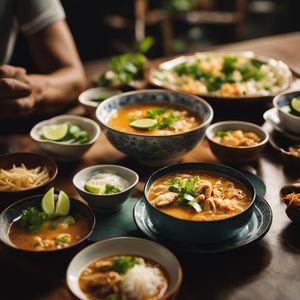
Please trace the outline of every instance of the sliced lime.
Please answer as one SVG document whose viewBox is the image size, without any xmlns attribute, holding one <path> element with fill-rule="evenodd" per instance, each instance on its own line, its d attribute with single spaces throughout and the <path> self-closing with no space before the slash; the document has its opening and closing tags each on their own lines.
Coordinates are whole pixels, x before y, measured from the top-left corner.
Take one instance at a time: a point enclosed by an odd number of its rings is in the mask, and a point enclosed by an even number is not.
<svg viewBox="0 0 300 300">
<path fill-rule="evenodd" d="M 86 182 L 84 188 L 87 191 L 94 194 L 99 194 L 101 190 L 99 186 L 97 186 L 91 182 Z"/>
<path fill-rule="evenodd" d="M 60 191 L 58 196 L 58 200 L 56 204 L 55 215 L 56 216 L 65 216 L 69 213 L 70 207 L 70 201 L 68 196 L 65 192 L 61 191 Z"/>
<path fill-rule="evenodd" d="M 290 104 L 292 111 L 296 113 L 298 115 L 300 115 L 300 97 L 297 97 L 293 98 Z"/>
<path fill-rule="evenodd" d="M 141 129 L 147 129 L 152 127 L 156 125 L 157 124 L 157 120 L 148 118 L 145 118 L 141 119 L 134 121 L 130 123 L 130 126 Z"/>
<path fill-rule="evenodd" d="M 54 192 L 54 188 L 51 188 L 43 197 L 41 203 L 42 210 L 49 215 L 53 215 L 53 214 L 55 210 Z"/>
<path fill-rule="evenodd" d="M 46 125 L 42 127 L 42 135 L 45 139 L 55 141 L 62 140 L 68 133 L 69 126 L 68 123 L 61 123 L 63 124 L 58 124 Z"/>
</svg>

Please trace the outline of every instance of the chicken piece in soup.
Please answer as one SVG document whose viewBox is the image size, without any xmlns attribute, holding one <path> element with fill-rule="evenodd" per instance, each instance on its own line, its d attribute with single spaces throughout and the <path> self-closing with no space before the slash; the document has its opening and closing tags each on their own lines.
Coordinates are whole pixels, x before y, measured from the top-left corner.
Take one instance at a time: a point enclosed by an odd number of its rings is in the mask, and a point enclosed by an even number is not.
<svg viewBox="0 0 300 300">
<path fill-rule="evenodd" d="M 229 130 L 227 131 L 217 131 L 213 137 L 212 139 L 217 143 L 227 146 L 234 147 L 249 147 L 254 146 L 260 143 L 262 140 L 258 135 L 253 132 L 249 132 L 240 130 Z"/>
<path fill-rule="evenodd" d="M 165 213 L 177 218 L 196 221 L 205 221 L 226 219 L 243 211 L 250 205 L 251 199 L 250 194 L 242 184 L 234 180 L 215 173 L 196 171 L 185 171 L 181 173 L 174 173 L 161 177 L 154 182 L 148 191 L 147 198 L 151 205 Z"/>
</svg>

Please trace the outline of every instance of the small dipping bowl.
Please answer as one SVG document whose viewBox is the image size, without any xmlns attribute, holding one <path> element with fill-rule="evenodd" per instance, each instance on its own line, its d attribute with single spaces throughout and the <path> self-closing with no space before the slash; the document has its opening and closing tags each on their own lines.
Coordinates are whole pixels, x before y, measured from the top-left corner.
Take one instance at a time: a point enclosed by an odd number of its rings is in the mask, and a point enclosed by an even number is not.
<svg viewBox="0 0 300 300">
<path fill-rule="evenodd" d="M 60 161 L 72 161 L 77 160 L 86 153 L 97 140 L 100 134 L 100 128 L 98 124 L 94 121 L 88 118 L 78 116 L 68 115 L 61 115 L 38 123 L 33 127 L 30 133 L 31 137 L 42 150 L 46 152 L 54 158 Z M 90 137 L 90 141 L 86 143 L 82 144 L 76 143 L 71 143 L 67 141 L 56 141 L 46 140 L 41 138 L 41 128 L 46 125 L 51 125 L 64 123 L 66 122 L 73 123 L 89 133 Z"/>
<path fill-rule="evenodd" d="M 10 248 L 19 252 L 26 253 L 33 253 L 34 255 L 41 254 L 57 253 L 61 252 L 65 252 L 70 249 L 74 249 L 75 247 L 80 245 L 84 243 L 92 233 L 95 226 L 96 220 L 95 216 L 89 206 L 82 201 L 70 198 L 70 202 L 71 206 L 70 215 L 72 215 L 72 213 L 76 213 L 80 215 L 88 222 L 89 230 L 87 234 L 84 238 L 80 240 L 76 243 L 70 246 L 65 248 L 48 250 L 38 251 L 28 250 L 19 248 L 10 241 L 9 234 L 10 225 L 14 222 L 13 221 L 21 215 L 22 211 L 30 206 L 36 207 L 40 207 L 40 205 L 43 195 L 38 195 L 23 199 L 15 203 L 8 207 L 1 213 L 0 218 L 0 239 L 4 244 Z"/>
<path fill-rule="evenodd" d="M 137 173 L 130 169 L 122 166 L 116 165 L 96 165 L 94 166 L 88 167 L 81 170 L 73 177 L 73 184 L 80 196 L 95 210 L 99 212 L 106 212 L 108 213 L 116 211 L 121 208 L 121 206 L 130 196 L 133 191 L 139 180 L 139 177 Z M 87 191 L 84 189 L 85 184 L 90 178 L 99 173 L 111 173 L 119 176 L 124 179 L 128 181 L 129 185 L 126 189 L 118 193 L 104 195 L 100 194 L 94 194 Z"/>
<path fill-rule="evenodd" d="M 121 237 L 119 238 L 114 238 L 94 243 L 94 244 L 85 248 L 76 255 L 71 262 L 67 270 L 66 279 L 68 287 L 75 296 L 81 300 L 88 300 L 88 298 L 79 287 L 79 278 L 83 270 L 95 261 L 99 259 L 117 255 L 132 255 L 147 258 L 157 263 L 162 266 L 169 276 L 169 282 L 167 290 L 164 296 L 158 299 L 163 300 L 176 300 L 182 281 L 182 270 L 180 264 L 174 254 L 160 244 L 144 239 L 128 237 Z"/>
<path fill-rule="evenodd" d="M 273 105 L 277 110 L 279 119 L 280 119 L 282 125 L 286 130 L 296 134 L 300 136 L 300 116 L 296 116 L 289 113 L 289 105 L 292 99 L 296 97 L 300 97 L 300 91 L 293 91 L 295 92 L 283 93 L 281 94 L 276 96 L 273 101 Z"/>
<path fill-rule="evenodd" d="M 184 163 L 163 168 L 152 174 L 146 183 L 144 190 L 144 199 L 148 216 L 155 229 L 163 236 L 178 242 L 197 244 L 206 244 L 219 242 L 230 238 L 237 234 L 243 227 L 247 225 L 253 213 L 254 205 L 256 197 L 255 189 L 251 183 L 243 174 L 232 168 L 220 165 L 201 163 Z M 151 205 L 147 199 L 147 195 L 150 188 L 155 181 L 160 178 L 171 173 L 183 172 L 186 171 L 194 171 L 207 172 L 230 178 L 241 183 L 247 190 L 250 196 L 249 206 L 241 212 L 226 219 L 206 221 L 198 221 L 181 219 L 167 214 L 155 207 Z"/>
<path fill-rule="evenodd" d="M 208 140 L 210 148 L 216 157 L 221 161 L 226 163 L 237 164 L 249 162 L 257 160 L 261 155 L 269 139 L 269 134 L 261 127 L 255 124 L 247 122 L 239 121 L 224 121 L 213 124 L 209 126 L 206 132 L 206 136 Z M 239 130 L 253 132 L 261 139 L 261 142 L 256 145 L 247 147 L 239 147 L 227 146 L 220 143 L 214 142 L 213 138 L 217 131 L 226 131 L 228 130 Z"/>
<path fill-rule="evenodd" d="M 121 91 L 117 89 L 113 88 L 103 87 L 93 87 L 95 88 L 90 88 L 84 91 L 80 94 L 78 99 L 80 103 L 85 109 L 88 115 L 92 118 L 96 120 L 95 112 L 99 104 L 106 99 L 121 93 Z M 101 98 L 101 100 L 97 101 L 95 100 L 98 99 Z"/>
</svg>

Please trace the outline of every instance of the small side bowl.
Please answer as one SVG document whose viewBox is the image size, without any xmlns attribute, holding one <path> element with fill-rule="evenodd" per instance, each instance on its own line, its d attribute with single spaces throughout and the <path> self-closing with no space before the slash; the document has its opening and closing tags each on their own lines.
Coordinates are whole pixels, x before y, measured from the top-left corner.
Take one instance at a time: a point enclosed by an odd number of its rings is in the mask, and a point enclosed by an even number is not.
<svg viewBox="0 0 300 300">
<path fill-rule="evenodd" d="M 89 231 L 85 237 L 73 245 L 65 248 L 59 249 L 40 251 L 32 251 L 19 248 L 12 243 L 9 238 L 9 228 L 12 223 L 16 218 L 20 216 L 23 210 L 30 206 L 39 207 L 43 195 L 38 195 L 26 198 L 19 201 L 6 208 L 0 215 L 0 240 L 7 246 L 11 249 L 19 252 L 26 253 L 31 253 L 35 255 L 40 254 L 44 254 L 64 252 L 68 250 L 73 249 L 78 246 L 84 243 L 92 233 L 95 227 L 96 219 L 94 214 L 87 204 L 82 201 L 77 200 L 70 198 L 71 204 L 71 210 L 70 214 L 75 212 L 79 214 L 88 222 L 89 226 Z"/>
<path fill-rule="evenodd" d="M 103 87 L 93 87 L 95 88 L 90 88 L 84 91 L 79 95 L 78 100 L 80 104 L 84 107 L 88 115 L 92 118 L 96 120 L 96 118 L 95 113 L 98 106 L 101 102 L 92 101 L 92 99 L 94 99 L 100 96 L 109 94 L 110 96 L 106 98 L 110 98 L 110 97 L 121 93 L 121 91 L 117 89 L 113 88 Z"/>
<path fill-rule="evenodd" d="M 300 206 L 298 205 L 294 205 L 285 199 L 284 200 L 285 196 L 291 193 L 300 193 L 300 182 L 298 179 L 298 181 L 290 183 L 281 188 L 280 193 L 280 199 L 285 202 L 286 206 L 287 205 L 286 209 L 286 213 L 290 220 L 296 224 L 300 225 Z"/>
<path fill-rule="evenodd" d="M 295 174 L 299 174 L 300 176 L 300 157 L 295 156 L 290 153 L 289 152 L 289 151 L 282 148 L 280 148 L 281 155 L 283 159 L 285 165 L 288 170 Z"/>
<path fill-rule="evenodd" d="M 94 121 L 88 118 L 78 116 L 68 115 L 61 115 L 38 123 L 33 127 L 30 133 L 31 137 L 41 149 L 48 153 L 56 159 L 63 161 L 70 161 L 77 160 L 86 153 L 89 149 L 97 140 L 100 134 L 100 128 L 98 124 Z M 74 144 L 62 141 L 53 141 L 45 140 L 41 138 L 41 128 L 46 125 L 57 124 L 63 123 L 66 122 L 70 122 L 81 127 L 81 128 L 89 133 L 91 138 L 89 142 L 84 144 Z"/>
<path fill-rule="evenodd" d="M 128 237 L 121 237 L 119 238 L 114 238 L 98 242 L 85 248 L 76 255 L 71 262 L 67 270 L 66 277 L 67 284 L 72 293 L 81 300 L 88 300 L 87 296 L 80 289 L 78 282 L 81 272 L 90 264 L 99 259 L 111 256 L 129 254 L 144 257 L 154 261 L 161 265 L 165 269 L 169 276 L 169 286 L 164 296 L 159 300 L 176 300 L 182 281 L 182 270 L 180 264 L 174 254 L 164 247 L 157 243 L 144 239 Z"/>
<path fill-rule="evenodd" d="M 137 173 L 130 169 L 122 166 L 116 165 L 97 165 L 85 168 L 78 172 L 73 178 L 73 184 L 79 194 L 84 200 L 88 202 L 91 207 L 95 210 L 101 212 L 112 212 L 120 209 L 122 204 L 126 201 L 133 191 L 139 180 L 139 177 Z M 91 193 L 85 190 L 84 187 L 85 184 L 91 177 L 100 172 L 107 172 L 115 174 L 127 180 L 130 185 L 123 191 L 118 193 L 106 195 L 99 195 Z"/>
<path fill-rule="evenodd" d="M 239 121 L 224 121 L 213 124 L 209 126 L 206 132 L 206 136 L 208 140 L 210 148 L 216 157 L 222 162 L 236 164 L 254 161 L 258 159 L 261 155 L 269 139 L 269 134 L 261 127 L 255 124 L 247 122 Z M 261 139 L 260 143 L 254 146 L 246 147 L 232 147 L 217 143 L 213 139 L 213 137 L 217 131 L 235 130 L 238 129 L 253 132 L 258 135 Z"/>
<path fill-rule="evenodd" d="M 230 238 L 237 234 L 243 227 L 247 225 L 253 213 L 254 205 L 256 197 L 256 193 L 254 188 L 250 181 L 241 173 L 235 169 L 220 165 L 201 163 L 184 163 L 163 168 L 151 175 L 145 185 L 144 192 L 144 199 L 148 217 L 157 231 L 164 236 L 175 241 L 186 243 L 201 244 L 216 243 Z M 222 220 L 202 221 L 197 221 L 180 219 L 167 214 L 155 207 L 151 205 L 147 199 L 147 195 L 150 188 L 154 182 L 161 177 L 171 173 L 190 170 L 206 172 L 206 171 L 230 178 L 243 184 L 249 193 L 251 198 L 248 208 L 238 214 Z"/>
<path fill-rule="evenodd" d="M 18 200 L 29 197 L 34 195 L 41 194 L 45 192 L 53 186 L 58 173 L 58 168 L 55 162 L 50 158 L 44 155 L 26 152 L 21 152 L 19 153 L 13 153 L 5 154 L 0 156 L 0 169 L 10 169 L 14 165 L 19 166 L 23 163 L 27 168 L 46 167 L 49 172 L 49 180 L 43 184 L 38 186 L 34 188 L 27 189 L 22 191 L 0 191 L 0 209 L 4 208 Z"/>
<path fill-rule="evenodd" d="M 278 115 L 282 125 L 286 130 L 296 134 L 300 135 L 300 116 L 296 116 L 289 113 L 289 112 L 285 111 L 284 107 L 290 104 L 291 100 L 295 97 L 300 97 L 300 91 L 293 91 L 295 92 L 283 93 L 281 94 L 276 96 L 273 101 L 273 106 L 277 109 Z"/>
</svg>

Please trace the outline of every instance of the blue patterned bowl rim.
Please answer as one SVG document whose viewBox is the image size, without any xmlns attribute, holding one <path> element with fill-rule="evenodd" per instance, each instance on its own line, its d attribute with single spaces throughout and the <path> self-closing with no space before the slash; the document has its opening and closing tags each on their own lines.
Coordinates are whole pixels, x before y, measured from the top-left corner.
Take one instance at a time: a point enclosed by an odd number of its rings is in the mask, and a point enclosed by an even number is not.
<svg viewBox="0 0 300 300">
<path fill-rule="evenodd" d="M 213 119 L 214 113 L 212 108 L 210 104 L 202 98 L 197 96 L 182 92 L 170 91 L 162 89 L 148 89 L 144 90 L 141 90 L 128 92 L 116 95 L 109 98 L 101 102 L 96 111 L 96 117 L 100 124 L 105 128 L 118 133 L 134 136 L 146 137 L 155 138 L 161 138 L 172 137 L 185 134 L 196 131 L 209 125 Z M 208 109 L 209 113 L 207 120 L 202 123 L 198 126 L 188 131 L 170 135 L 154 135 L 154 136 L 143 134 L 130 133 L 118 130 L 111 127 L 107 125 L 105 121 L 101 119 L 100 114 L 101 109 L 109 102 L 112 102 L 121 97 L 139 94 L 143 94 L 144 93 L 156 93 L 175 94 L 180 95 L 187 96 L 194 100 L 199 102 L 203 105 Z"/>
</svg>

